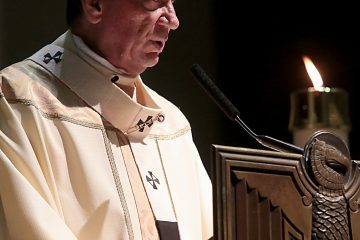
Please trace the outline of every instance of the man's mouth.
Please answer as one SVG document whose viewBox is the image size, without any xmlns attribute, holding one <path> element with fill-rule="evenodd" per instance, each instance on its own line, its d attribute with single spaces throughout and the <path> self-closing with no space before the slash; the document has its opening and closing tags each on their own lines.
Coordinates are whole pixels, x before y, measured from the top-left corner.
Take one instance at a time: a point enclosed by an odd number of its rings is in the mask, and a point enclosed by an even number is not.
<svg viewBox="0 0 360 240">
<path fill-rule="evenodd" d="M 154 45 L 156 49 L 157 50 L 155 51 L 162 52 L 163 49 L 165 44 L 164 41 L 152 41 L 152 42 Z"/>
</svg>

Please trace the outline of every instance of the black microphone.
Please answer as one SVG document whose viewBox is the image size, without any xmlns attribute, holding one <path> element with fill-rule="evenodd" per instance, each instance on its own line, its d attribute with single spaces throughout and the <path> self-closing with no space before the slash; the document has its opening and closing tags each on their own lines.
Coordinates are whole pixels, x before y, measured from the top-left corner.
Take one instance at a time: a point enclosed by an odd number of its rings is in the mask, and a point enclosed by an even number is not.
<svg viewBox="0 0 360 240">
<path fill-rule="evenodd" d="M 240 115 L 239 111 L 236 108 L 229 100 L 220 90 L 213 82 L 204 71 L 198 64 L 194 64 L 191 68 L 191 70 L 194 75 L 199 82 L 201 86 L 213 100 L 227 116 L 227 117 L 233 121 L 235 121 L 236 117 Z"/>
<path fill-rule="evenodd" d="M 284 142 L 268 136 L 255 134 L 240 118 L 240 113 L 234 105 L 230 101 L 213 82 L 210 78 L 201 67 L 197 64 L 193 64 L 190 69 L 192 73 L 198 81 L 199 84 L 218 106 L 226 115 L 230 120 L 235 121 L 248 133 L 254 138 L 261 144 L 266 147 L 270 148 L 277 151 L 295 153 L 303 154 L 303 149 L 294 145 Z"/>
</svg>

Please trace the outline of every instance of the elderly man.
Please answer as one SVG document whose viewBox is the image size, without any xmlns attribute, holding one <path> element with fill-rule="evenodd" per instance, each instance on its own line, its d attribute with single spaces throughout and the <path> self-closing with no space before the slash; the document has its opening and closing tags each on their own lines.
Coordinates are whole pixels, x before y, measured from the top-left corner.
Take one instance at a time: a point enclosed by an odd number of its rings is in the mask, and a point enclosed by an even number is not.
<svg viewBox="0 0 360 240">
<path fill-rule="evenodd" d="M 178 108 L 145 85 L 139 75 L 147 68 L 156 65 L 167 41 L 170 30 L 174 30 L 180 25 L 171 0 L 68 0 L 67 15 L 69 30 L 52 43 L 46 46 L 24 61 L 11 65 L 0 72 L 0 228 L 0 239 L 70 240 L 75 239 L 137 240 L 144 239 L 178 239 L 187 240 L 208 239 L 212 237 L 212 201 L 211 184 L 192 139 L 189 123 Z"/>
</svg>

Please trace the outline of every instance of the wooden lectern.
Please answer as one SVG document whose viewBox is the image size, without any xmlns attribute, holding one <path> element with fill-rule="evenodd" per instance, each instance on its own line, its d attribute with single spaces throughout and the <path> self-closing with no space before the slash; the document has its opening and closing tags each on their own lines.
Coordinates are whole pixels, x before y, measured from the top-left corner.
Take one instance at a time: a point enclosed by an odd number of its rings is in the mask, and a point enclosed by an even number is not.
<svg viewBox="0 0 360 240">
<path fill-rule="evenodd" d="M 313 137 L 304 149 L 304 155 L 272 151 L 215 145 L 212 149 L 212 174 L 214 205 L 214 233 L 215 239 L 222 240 L 271 240 L 347 239 L 360 240 L 360 215 L 359 211 L 360 197 L 360 181 L 357 161 L 351 160 L 346 146 L 331 134 L 323 133 Z"/>
</svg>

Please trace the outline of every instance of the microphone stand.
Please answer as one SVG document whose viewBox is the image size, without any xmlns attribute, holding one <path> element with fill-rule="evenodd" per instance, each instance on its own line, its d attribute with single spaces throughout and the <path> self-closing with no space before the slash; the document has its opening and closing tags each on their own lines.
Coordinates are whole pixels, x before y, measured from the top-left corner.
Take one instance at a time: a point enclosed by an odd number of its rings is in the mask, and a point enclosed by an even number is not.
<svg viewBox="0 0 360 240">
<path fill-rule="evenodd" d="M 212 81 L 201 67 L 197 64 L 192 64 L 191 71 L 198 81 L 200 85 L 215 102 L 220 108 L 232 121 L 236 121 L 247 133 L 255 139 L 262 145 L 266 147 L 277 151 L 284 152 L 303 154 L 304 153 L 304 149 L 289 143 L 284 142 L 280 140 L 264 135 L 257 135 L 243 122 L 239 116 L 240 114 L 238 110 L 235 107 L 229 100 Z"/>
<path fill-rule="evenodd" d="M 262 145 L 277 151 L 284 152 L 289 152 L 294 153 L 303 154 L 304 150 L 301 148 L 291 144 L 282 141 L 265 135 L 258 135 L 253 132 L 240 118 L 239 116 L 236 116 L 235 121 L 251 136 L 255 139 Z"/>
</svg>

